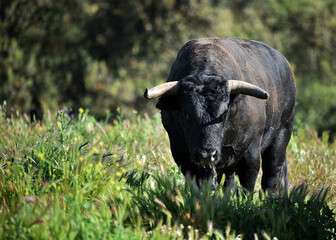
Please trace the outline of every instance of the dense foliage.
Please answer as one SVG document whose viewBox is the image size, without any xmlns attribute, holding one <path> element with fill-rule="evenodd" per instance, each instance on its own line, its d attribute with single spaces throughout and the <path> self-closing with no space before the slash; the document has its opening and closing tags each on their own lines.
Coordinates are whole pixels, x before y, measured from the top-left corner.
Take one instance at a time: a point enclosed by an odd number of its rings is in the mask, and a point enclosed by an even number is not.
<svg viewBox="0 0 336 240">
<path fill-rule="evenodd" d="M 336 92 L 336 66 L 335 61 L 336 43 L 336 2 L 332 0 L 321 1 L 309 0 L 292 1 L 288 0 L 272 0 L 228 1 L 206 0 L 197 1 L 181 0 L 147 1 L 119 0 L 52 1 L 46 0 L 13 0 L 0 2 L 0 103 L 7 99 L 9 116 L 11 108 L 38 118 L 49 109 L 54 111 L 63 105 L 77 109 L 82 106 L 89 108 L 95 116 L 102 118 L 108 108 L 113 112 L 119 107 L 141 111 L 152 111 L 154 103 L 148 103 L 141 99 L 144 87 L 165 81 L 177 52 L 186 41 L 192 38 L 210 36 L 226 37 L 233 36 L 259 40 L 265 42 L 279 50 L 287 57 L 295 72 L 298 92 L 297 113 L 298 118 L 321 131 L 336 132 L 336 102 L 331 100 Z"/>
<path fill-rule="evenodd" d="M 335 239 L 336 175 L 336 146 L 323 131 L 336 132 L 336 102 L 332 99 L 336 94 L 336 2 L 332 0 L 319 1 L 311 0 L 248 0 L 229 1 L 207 0 L 192 1 L 186 0 L 111 0 L 66 1 L 62 0 L 6 0 L 0 2 L 0 103 L 6 102 L 0 108 L 0 239 L 200 239 L 264 239 Z M 165 81 L 178 50 L 188 39 L 206 36 L 233 36 L 263 41 L 282 52 L 289 60 L 296 76 L 297 92 L 297 119 L 294 134 L 288 149 L 288 157 L 290 190 L 284 195 L 266 195 L 260 192 L 260 178 L 255 192 L 249 195 L 211 191 L 208 186 L 200 190 L 192 183 L 185 184 L 182 176 L 171 157 L 167 139 L 158 115 L 153 113 L 154 103 L 142 99 L 143 88 Z M 153 120 L 146 114 L 140 117 L 139 111 L 151 113 Z M 307 124 L 317 129 L 318 133 L 307 128 Z M 126 113 L 125 118 L 119 107 Z M 32 121 L 35 117 L 41 121 Z"/>
<path fill-rule="evenodd" d="M 47 113 L 41 122 L 31 122 L 27 115 L 16 115 L 6 119 L 5 113 L 6 104 L 0 110 L 0 239 L 199 239 L 256 239 L 332 239 L 336 237 L 336 222 L 334 210 L 336 206 L 336 184 L 334 180 L 336 172 L 336 144 L 329 145 L 326 133 L 321 140 L 316 137 L 316 133 L 302 127 L 298 128 L 289 146 L 288 153 L 290 191 L 282 196 L 275 194 L 265 196 L 260 190 L 260 177 L 255 192 L 251 194 L 224 193 L 219 189 L 213 192 L 209 186 L 199 190 L 195 183 L 184 184 L 184 179 L 173 161 L 169 151 L 168 140 L 157 113 L 152 120 L 146 115 L 144 119 L 133 113 L 131 118 L 126 118 L 119 112 L 116 120 L 108 125 L 109 113 L 103 121 L 98 121 L 81 108 L 72 115 L 67 109 Z"/>
</svg>

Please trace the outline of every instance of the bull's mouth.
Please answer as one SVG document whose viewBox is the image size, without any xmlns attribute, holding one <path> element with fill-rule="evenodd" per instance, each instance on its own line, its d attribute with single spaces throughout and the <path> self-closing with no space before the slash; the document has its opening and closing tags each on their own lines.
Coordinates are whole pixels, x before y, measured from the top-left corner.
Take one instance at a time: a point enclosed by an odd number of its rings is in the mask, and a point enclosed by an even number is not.
<svg viewBox="0 0 336 240">
<path fill-rule="evenodd" d="M 207 168 L 212 167 L 210 166 L 214 163 L 210 160 L 205 160 L 201 159 L 203 160 L 194 161 L 194 164 L 199 167 Z"/>
<path fill-rule="evenodd" d="M 215 165 L 216 161 L 215 155 L 214 155 L 209 159 L 202 159 L 201 161 L 197 161 L 195 166 L 202 167 L 205 169 L 209 169 L 211 171 L 210 178 L 212 187 L 214 190 L 217 189 L 218 185 L 217 177 L 217 173 Z"/>
<path fill-rule="evenodd" d="M 215 166 L 215 161 L 213 158 L 213 162 L 211 159 L 210 170 L 211 168 L 211 177 L 212 179 L 211 178 L 213 188 L 216 189 L 218 185 L 217 178 L 217 174 Z"/>
</svg>

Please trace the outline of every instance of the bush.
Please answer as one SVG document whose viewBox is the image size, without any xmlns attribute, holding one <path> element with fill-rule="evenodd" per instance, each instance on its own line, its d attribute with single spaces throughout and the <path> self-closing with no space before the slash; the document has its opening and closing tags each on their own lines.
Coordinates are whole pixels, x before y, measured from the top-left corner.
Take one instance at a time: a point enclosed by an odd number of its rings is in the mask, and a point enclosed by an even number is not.
<svg viewBox="0 0 336 240">
<path fill-rule="evenodd" d="M 49 110 L 55 111 L 59 108 L 66 106 L 76 109 L 81 107 L 89 108 L 98 119 L 103 119 L 107 109 L 116 115 L 118 106 L 131 115 L 134 108 L 139 112 L 153 112 L 154 103 L 148 103 L 142 97 L 144 88 L 165 81 L 179 49 L 190 39 L 209 36 L 228 37 L 234 36 L 262 41 L 277 49 L 287 57 L 293 68 L 297 81 L 297 112 L 303 121 L 322 132 L 326 130 L 335 132 L 334 106 L 328 102 L 324 108 L 325 97 L 335 94 L 332 87 L 336 83 L 334 57 L 335 53 L 336 5 L 334 0 L 318 1 L 309 0 L 289 1 L 285 0 L 249 1 L 235 1 L 221 2 L 216 0 L 188 1 L 146 1 L 116 0 L 111 3 L 102 0 L 81 2 L 56 1 L 58 2 L 12 0 L 3 3 L 0 11 L 2 18 L 0 25 L 0 77 L 2 85 L 0 92 L 0 102 L 7 101 L 9 106 L 8 111 L 26 113 L 39 119 Z M 314 104 L 318 100 L 323 103 Z M 324 124 L 325 119 L 331 119 Z"/>
</svg>

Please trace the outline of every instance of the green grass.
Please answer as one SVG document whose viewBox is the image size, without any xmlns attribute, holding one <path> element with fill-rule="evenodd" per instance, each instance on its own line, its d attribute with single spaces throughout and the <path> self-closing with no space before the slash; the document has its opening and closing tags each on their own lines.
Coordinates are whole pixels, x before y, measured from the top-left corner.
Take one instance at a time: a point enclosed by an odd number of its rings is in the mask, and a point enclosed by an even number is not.
<svg viewBox="0 0 336 240">
<path fill-rule="evenodd" d="M 185 184 L 184 179 L 171 157 L 167 136 L 163 128 L 158 114 L 151 119 L 147 116 L 141 117 L 134 113 L 132 117 L 124 118 L 121 112 L 112 125 L 104 121 L 97 122 L 88 112 L 81 109 L 72 117 L 65 111 L 47 114 L 41 122 L 30 122 L 26 116 L 17 115 L 9 119 L 5 118 L 2 108 L 0 117 L 0 239 L 194 239 L 271 239 L 275 236 L 279 239 L 335 239 L 336 220 L 332 209 L 336 208 L 336 144 L 329 144 L 326 134 L 322 139 L 316 138 L 316 133 L 301 127 L 295 132 L 288 150 L 289 178 L 291 189 L 281 197 L 277 194 L 266 195 L 259 191 L 260 183 L 256 187 L 256 191 L 251 194 L 224 193 L 220 190 L 214 191 L 207 185 L 201 191 L 193 183 Z"/>
</svg>

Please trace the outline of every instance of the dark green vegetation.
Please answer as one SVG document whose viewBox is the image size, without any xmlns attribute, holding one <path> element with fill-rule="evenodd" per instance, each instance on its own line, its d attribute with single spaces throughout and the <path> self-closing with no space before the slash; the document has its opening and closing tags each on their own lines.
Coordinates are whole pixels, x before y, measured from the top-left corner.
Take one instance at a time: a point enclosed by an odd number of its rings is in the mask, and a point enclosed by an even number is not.
<svg viewBox="0 0 336 240">
<path fill-rule="evenodd" d="M 73 117 L 63 109 L 56 114 L 48 112 L 41 122 L 31 122 L 27 116 L 16 115 L 9 119 L 4 114 L 6 106 L 2 106 L 0 115 L 0 239 L 185 239 L 234 239 L 243 236 L 243 239 L 271 239 L 275 236 L 279 239 L 335 239 L 336 220 L 332 209 L 336 208 L 336 184 L 334 179 L 336 174 L 336 145 L 328 143 L 327 134 L 321 140 L 317 138 L 315 133 L 302 127 L 297 130 L 292 139 L 288 151 L 290 192 L 281 197 L 277 194 L 265 196 L 260 190 L 260 178 L 255 192 L 246 196 L 241 192 L 239 197 L 233 193 L 224 193 L 219 190 L 212 192 L 208 186 L 200 191 L 193 183 L 185 184 L 184 179 L 173 161 L 169 151 L 168 140 L 157 113 L 151 121 L 148 116 L 143 119 L 134 113 L 129 119 L 125 119 L 122 114 L 111 124 L 107 123 L 109 113 L 104 121 L 97 121 L 81 108 Z"/>
<path fill-rule="evenodd" d="M 196 1 L 182 0 L 144 1 L 122 0 L 49 1 L 43 0 L 13 0 L 0 2 L 0 102 L 7 101 L 9 108 L 40 117 L 49 109 L 55 111 L 61 106 L 88 108 L 99 119 L 103 119 L 107 108 L 114 113 L 119 106 L 128 114 L 133 110 L 149 112 L 153 110 L 153 103 L 148 103 L 141 98 L 144 88 L 165 81 L 177 52 L 189 39 L 208 36 L 229 37 L 234 36 L 262 41 L 282 52 L 289 60 L 296 76 L 298 93 L 297 110 L 297 117 L 317 130 L 320 136 L 324 130 L 336 133 L 336 101 L 331 101 L 336 93 L 336 44 L 336 2 L 332 0 L 319 1 L 311 0 L 269 0 L 229 1 L 207 0 Z"/>
<path fill-rule="evenodd" d="M 328 139 L 336 130 L 336 63 L 336 2 L 332 0 L 269 0 L 231 1 L 203 0 L 199 1 L 151 0 L 146 1 L 118 0 L 51 1 L 43 0 L 6 0 L 0 2 L 0 103 L 6 102 L 0 110 L 0 239 L 196 239 L 200 238 L 237 239 L 243 235 L 244 239 L 335 239 L 336 181 L 336 144 Z M 207 36 L 230 37 L 234 36 L 262 41 L 282 52 L 292 65 L 297 81 L 297 125 L 288 150 L 288 160 L 290 191 L 283 196 L 266 196 L 260 192 L 260 178 L 255 193 L 246 196 L 213 191 L 206 187 L 200 191 L 192 183 L 186 185 L 170 154 L 167 138 L 157 114 L 139 116 L 133 111 L 153 113 L 154 103 L 147 102 L 142 98 L 143 88 L 164 82 L 179 49 L 190 39 Z M 73 111 L 56 111 L 63 106 L 72 107 Z M 125 113 L 126 118 L 117 110 L 119 106 Z M 307 128 L 306 124 L 316 129 L 318 133 Z M 32 121 L 34 115 L 39 121 Z M 329 130 L 331 134 L 322 133 Z"/>
</svg>

